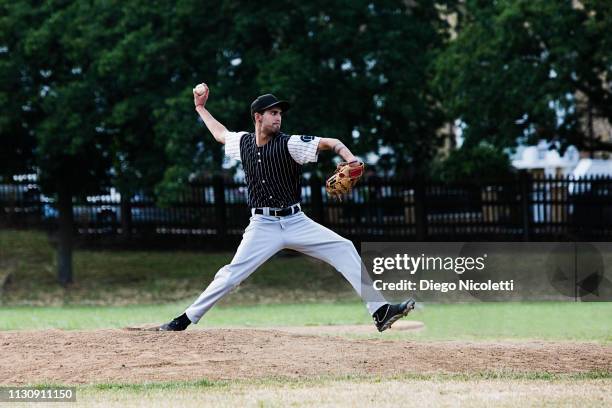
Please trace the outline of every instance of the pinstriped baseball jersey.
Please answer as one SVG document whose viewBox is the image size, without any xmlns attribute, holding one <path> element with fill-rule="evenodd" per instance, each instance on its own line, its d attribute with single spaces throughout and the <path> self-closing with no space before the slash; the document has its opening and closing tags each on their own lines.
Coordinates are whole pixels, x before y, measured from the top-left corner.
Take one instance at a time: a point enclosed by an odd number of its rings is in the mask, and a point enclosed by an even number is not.
<svg viewBox="0 0 612 408">
<path fill-rule="evenodd" d="M 251 208 L 262 207 L 284 208 L 301 201 L 301 165 L 310 162 L 316 161 L 318 157 L 317 149 L 320 138 L 312 136 L 289 135 L 281 133 L 275 136 L 262 146 L 257 146 L 255 134 L 244 132 L 225 132 L 225 152 L 227 156 L 241 161 L 244 169 L 248 192 L 247 202 Z"/>
</svg>

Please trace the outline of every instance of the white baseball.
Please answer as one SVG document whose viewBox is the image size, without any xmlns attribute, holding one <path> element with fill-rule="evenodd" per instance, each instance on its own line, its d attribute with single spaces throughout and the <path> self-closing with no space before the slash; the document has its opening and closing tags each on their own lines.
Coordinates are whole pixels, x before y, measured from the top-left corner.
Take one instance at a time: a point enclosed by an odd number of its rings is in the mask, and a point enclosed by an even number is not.
<svg viewBox="0 0 612 408">
<path fill-rule="evenodd" d="M 206 90 L 206 86 L 203 84 L 199 84 L 195 87 L 195 91 L 198 95 L 202 95 L 204 94 Z"/>
</svg>

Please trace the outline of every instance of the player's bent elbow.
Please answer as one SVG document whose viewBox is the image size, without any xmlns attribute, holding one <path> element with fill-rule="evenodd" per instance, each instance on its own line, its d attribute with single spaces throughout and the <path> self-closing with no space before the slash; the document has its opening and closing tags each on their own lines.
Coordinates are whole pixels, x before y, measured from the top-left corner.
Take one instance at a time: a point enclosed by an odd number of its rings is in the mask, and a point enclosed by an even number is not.
<svg viewBox="0 0 612 408">
<path fill-rule="evenodd" d="M 330 150 L 338 143 L 340 143 L 340 140 L 332 138 L 322 138 L 319 143 L 319 150 Z"/>
<path fill-rule="evenodd" d="M 329 145 L 329 149 L 332 149 L 337 145 L 341 143 L 342 143 L 342 141 L 338 139 L 330 139 Z"/>
</svg>

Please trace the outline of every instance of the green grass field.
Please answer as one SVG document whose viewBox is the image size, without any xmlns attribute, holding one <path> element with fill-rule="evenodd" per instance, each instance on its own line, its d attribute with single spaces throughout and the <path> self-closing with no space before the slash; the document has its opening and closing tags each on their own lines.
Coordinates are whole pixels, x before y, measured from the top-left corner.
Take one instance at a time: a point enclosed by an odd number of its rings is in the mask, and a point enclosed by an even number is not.
<svg viewBox="0 0 612 408">
<path fill-rule="evenodd" d="M 383 334 L 385 339 L 410 337 L 425 340 L 475 340 L 520 339 L 591 341 L 607 343 L 612 342 L 612 303 L 549 303 L 428 304 L 410 314 L 408 318 L 425 323 L 425 329 L 417 332 L 391 332 Z M 189 301 L 160 305 L 120 306 L 9 307 L 0 308 L 0 330 L 25 330 L 55 328 L 72 330 L 77 329 L 116 328 L 147 323 L 161 323 L 160 319 L 170 319 L 188 305 Z M 215 307 L 197 327 L 218 327 L 225 326 L 248 327 L 338 325 L 347 324 L 371 324 L 371 320 L 361 303 L 313 303 Z"/>
<path fill-rule="evenodd" d="M 591 407 L 602 407 L 611 401 L 612 384 L 608 378 L 591 378 L 577 375 L 504 378 L 488 377 L 478 378 L 446 375 L 420 376 L 416 375 L 383 379 L 369 377 L 332 379 L 324 378 L 297 381 L 281 380 L 226 382 L 215 382 L 203 381 L 188 383 L 164 383 L 137 385 L 104 384 L 76 388 L 78 406 L 105 406 L 118 407 L 133 406 L 234 407 L 238 406 L 257 407 L 301 407 L 366 406 L 371 407 L 415 405 L 428 407 L 465 405 L 476 407 L 572 406 Z"/>
<path fill-rule="evenodd" d="M 148 406 L 215 407 L 322 407 L 348 406 L 375 407 L 416 405 L 427 407 L 450 406 L 495 407 L 556 406 L 605 407 L 611 402 L 612 384 L 610 377 L 575 375 L 552 375 L 501 377 L 494 376 L 430 375 L 405 375 L 384 379 L 372 377 L 320 378 L 302 380 L 212 381 L 150 383 L 134 385 L 114 384 L 102 384 L 76 387 L 77 403 L 54 404 L 54 406 L 107 407 Z M 40 384 L 42 388 L 58 384 Z M 10 404 L 17 407 L 26 405 Z"/>
<path fill-rule="evenodd" d="M 55 283 L 55 253 L 46 234 L 39 232 L 2 230 L 0 234 L 0 276 L 10 276 L 1 291 L 0 330 L 17 330 L 50 328 L 75 329 L 115 328 L 170 319 L 191 303 L 223 264 L 231 259 L 232 253 L 119 251 L 75 251 L 75 284 L 65 290 Z M 199 326 L 278 326 L 371 324 L 370 317 L 351 288 L 338 273 L 326 264 L 308 257 L 281 254 L 265 264 L 207 315 Z M 424 322 L 425 330 L 407 335 L 422 339 L 525 339 L 576 340 L 606 342 L 612 341 L 612 303 L 584 303 L 562 302 L 516 303 L 424 304 L 409 317 Z"/>
</svg>

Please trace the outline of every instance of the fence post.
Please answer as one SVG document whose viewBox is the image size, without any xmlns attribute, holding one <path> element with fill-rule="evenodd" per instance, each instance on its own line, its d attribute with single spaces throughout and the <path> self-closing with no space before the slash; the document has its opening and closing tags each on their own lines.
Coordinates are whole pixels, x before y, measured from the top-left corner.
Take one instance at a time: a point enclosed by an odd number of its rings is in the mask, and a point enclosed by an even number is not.
<svg viewBox="0 0 612 408">
<path fill-rule="evenodd" d="M 221 175 L 215 175 L 213 178 L 214 198 L 215 202 L 215 213 L 217 224 L 217 236 L 221 238 L 225 236 L 227 231 L 226 216 L 226 205 L 225 198 L 224 183 L 223 179 Z"/>
<path fill-rule="evenodd" d="M 312 215 L 315 220 L 319 223 L 323 223 L 324 221 L 323 202 L 322 198 L 321 189 L 322 185 L 321 180 L 318 176 L 313 174 L 310 179 L 311 195 L 311 201 Z"/>
<path fill-rule="evenodd" d="M 417 241 L 424 241 L 427 236 L 427 230 L 426 199 L 426 192 L 425 185 L 423 179 L 419 177 L 415 181 L 414 207 L 415 211 L 416 233 Z"/>
<path fill-rule="evenodd" d="M 520 186 L 521 206 L 522 222 L 523 232 L 523 241 L 530 241 L 530 229 L 531 219 L 529 202 L 530 188 L 530 183 L 531 181 L 529 173 L 525 170 L 521 170 L 519 173 L 519 182 Z"/>
<path fill-rule="evenodd" d="M 120 210 L 121 226 L 123 239 L 127 240 L 131 240 L 132 226 L 132 220 L 131 193 L 126 190 L 121 192 L 120 205 Z"/>
</svg>

